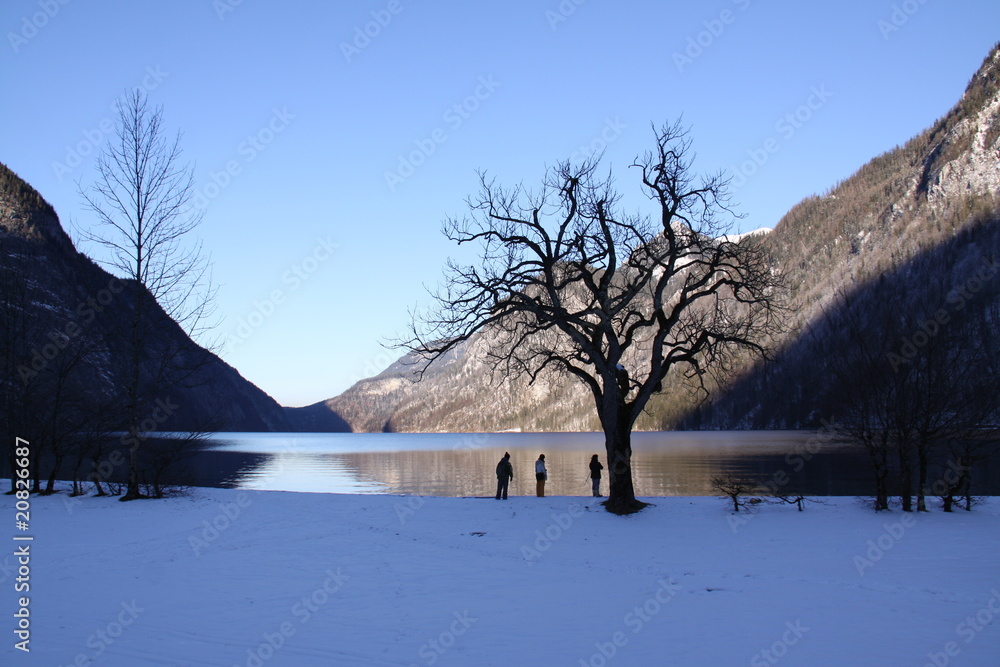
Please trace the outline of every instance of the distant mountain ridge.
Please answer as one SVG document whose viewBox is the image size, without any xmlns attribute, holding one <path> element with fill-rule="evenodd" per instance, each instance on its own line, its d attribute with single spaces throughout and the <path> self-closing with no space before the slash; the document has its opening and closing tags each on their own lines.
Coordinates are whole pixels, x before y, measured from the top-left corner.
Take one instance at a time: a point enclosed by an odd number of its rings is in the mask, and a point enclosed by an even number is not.
<svg viewBox="0 0 1000 667">
<path fill-rule="evenodd" d="M 1000 223 L 1000 44 L 994 47 L 968 85 L 957 105 L 928 129 L 902 146 L 875 158 L 823 196 L 808 197 L 791 209 L 765 238 L 777 265 L 787 278 L 795 314 L 777 346 L 785 361 L 766 373 L 748 366 L 742 381 L 716 390 L 709 405 L 698 405 L 685 387 L 675 383 L 665 386 L 636 425 L 642 429 L 701 428 L 780 428 L 814 426 L 822 406 L 808 368 L 816 362 L 795 351 L 797 338 L 825 311 L 838 288 L 876 280 L 900 271 L 925 272 L 907 277 L 918 291 L 939 272 L 948 271 L 949 279 L 960 285 L 979 258 L 997 258 Z M 436 363 L 420 384 L 413 381 L 413 368 L 404 358 L 379 375 L 360 381 L 340 395 L 304 409 L 318 425 L 326 412 L 356 431 L 597 430 L 596 416 L 586 389 L 563 378 L 543 377 L 533 385 L 493 378 L 480 350 L 490 342 L 480 335 L 454 354 Z M 997 301 L 995 283 L 978 298 Z M 779 377 L 789 385 L 778 389 L 767 384 Z M 295 412 L 288 415 L 295 426 L 303 425 Z M 919 292 L 909 296 L 919 304 Z"/>
</svg>

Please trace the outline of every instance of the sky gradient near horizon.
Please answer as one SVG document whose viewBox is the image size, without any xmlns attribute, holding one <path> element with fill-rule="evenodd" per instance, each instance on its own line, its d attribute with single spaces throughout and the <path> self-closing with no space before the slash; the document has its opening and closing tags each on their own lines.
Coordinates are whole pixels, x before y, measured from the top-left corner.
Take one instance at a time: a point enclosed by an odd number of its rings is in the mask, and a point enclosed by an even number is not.
<svg viewBox="0 0 1000 667">
<path fill-rule="evenodd" d="M 463 212 L 463 200 L 477 190 L 477 170 L 487 170 L 504 184 L 537 184 L 547 165 L 602 149 L 630 209 L 643 206 L 629 163 L 651 146 L 652 127 L 681 117 L 691 131 L 699 172 L 729 171 L 743 231 L 773 226 L 799 199 L 826 191 L 873 157 L 913 137 L 952 107 L 1000 34 L 1000 4 L 994 1 L 862 0 L 818 4 L 738 0 L 692 3 L 511 0 L 505 3 L 368 0 L 344 3 L 189 0 L 173 3 L 60 0 L 9 0 L 0 7 L 0 67 L 4 89 L 0 159 L 48 199 L 81 250 L 100 260 L 101 249 L 77 241 L 93 223 L 77 192 L 94 181 L 93 160 L 110 135 L 115 101 L 127 89 L 141 86 L 163 111 L 168 132 L 182 131 L 183 159 L 193 162 L 204 219 L 198 233 L 214 265 L 222 358 L 284 405 L 306 405 L 336 395 L 359 379 L 377 373 L 400 355 L 381 344 L 406 328 L 408 309 L 428 301 L 425 288 L 438 284 L 446 259 L 459 252 L 439 234 L 442 219 Z"/>
</svg>

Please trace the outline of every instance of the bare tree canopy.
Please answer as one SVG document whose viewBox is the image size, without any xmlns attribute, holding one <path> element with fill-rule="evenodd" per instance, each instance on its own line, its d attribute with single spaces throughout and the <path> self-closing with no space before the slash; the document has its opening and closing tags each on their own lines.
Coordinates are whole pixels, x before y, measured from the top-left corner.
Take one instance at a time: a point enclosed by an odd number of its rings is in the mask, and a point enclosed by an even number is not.
<svg viewBox="0 0 1000 667">
<path fill-rule="evenodd" d="M 138 448 L 145 437 L 139 429 L 157 395 L 178 385 L 179 378 L 207 360 L 204 351 L 192 344 L 165 344 L 162 333 L 176 321 L 191 337 L 204 332 L 212 300 L 212 289 L 207 279 L 208 263 L 191 234 L 202 218 L 193 204 L 194 184 L 192 167 L 180 163 L 180 133 L 171 140 L 165 134 L 161 108 L 152 108 L 141 89 L 128 92 L 117 104 L 116 132 L 96 160 L 97 178 L 88 191 L 81 186 L 80 194 L 97 219 L 96 227 L 84 235 L 109 250 L 111 257 L 106 263 L 125 278 L 132 304 L 131 330 L 124 334 L 128 360 L 129 379 L 123 406 L 131 445 L 129 484 L 124 500 L 141 497 L 138 475 Z"/>
<path fill-rule="evenodd" d="M 210 300 L 205 297 L 208 264 L 199 244 L 190 242 L 190 235 L 203 218 L 193 203 L 194 186 L 193 167 L 181 163 L 180 134 L 168 140 L 163 126 L 162 107 L 152 108 L 143 92 L 137 88 L 123 96 L 116 105 L 118 116 L 115 135 L 96 159 L 97 178 L 89 190 L 81 188 L 81 194 L 88 208 L 97 216 L 97 226 L 85 233 L 86 238 L 110 250 L 111 258 L 105 263 L 125 277 L 142 285 L 168 316 L 193 335 L 200 332 Z"/>
<path fill-rule="evenodd" d="M 764 354 L 780 308 L 780 280 L 758 238 L 726 236 L 737 218 L 729 204 L 727 181 L 721 174 L 699 177 L 691 172 L 691 144 L 687 130 L 676 123 L 654 128 L 655 148 L 633 163 L 642 191 L 653 204 L 654 214 L 626 213 L 611 175 L 598 175 L 598 158 L 578 164 L 564 162 L 547 172 L 539 191 L 501 187 L 481 173 L 481 194 L 468 200 L 469 214 L 445 221 L 444 234 L 458 244 L 478 243 L 481 258 L 475 267 L 449 262 L 443 287 L 435 296 L 436 307 L 414 318 L 410 338 L 403 344 L 430 362 L 482 331 L 490 337 L 490 359 L 505 376 L 525 374 L 532 380 L 549 371 L 569 374 L 589 387 L 605 434 L 610 476 L 609 510 L 621 513 L 639 510 L 632 483 L 630 434 L 636 419 L 673 369 L 703 384 L 706 373 L 726 370 L 735 354 Z"/>
</svg>

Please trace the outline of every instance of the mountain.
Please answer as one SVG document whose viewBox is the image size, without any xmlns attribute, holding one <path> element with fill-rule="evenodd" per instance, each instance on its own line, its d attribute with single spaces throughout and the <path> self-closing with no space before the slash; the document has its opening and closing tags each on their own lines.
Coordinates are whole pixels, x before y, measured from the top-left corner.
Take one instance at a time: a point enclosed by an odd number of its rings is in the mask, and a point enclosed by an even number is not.
<svg viewBox="0 0 1000 667">
<path fill-rule="evenodd" d="M 838 413 L 839 404 L 825 389 L 822 379 L 829 378 L 830 361 L 821 357 L 835 349 L 832 342 L 842 309 L 860 309 L 872 336 L 889 337 L 900 354 L 917 340 L 923 325 L 934 332 L 923 345 L 960 344 L 945 334 L 978 323 L 988 328 L 991 342 L 1000 337 L 1000 282 L 997 277 L 1000 254 L 1000 45 L 995 46 L 967 87 L 958 104 L 919 136 L 865 164 L 858 172 L 823 195 L 807 198 L 787 213 L 767 239 L 773 255 L 790 286 L 795 313 L 774 363 L 756 367 L 714 399 L 711 404 L 680 421 L 681 427 L 774 428 L 816 425 L 821 418 Z M 889 322 L 880 314 L 892 310 L 907 324 Z M 936 329 L 925 324 L 937 318 L 943 323 Z"/>
<path fill-rule="evenodd" d="M 520 430 L 531 431 L 560 430 L 593 430 L 598 427 L 590 396 L 579 387 L 551 378 L 542 378 L 531 386 L 520 380 L 507 381 L 496 375 L 485 361 L 481 346 L 489 344 L 488 336 L 478 335 L 430 366 L 420 381 L 416 379 L 417 362 L 413 356 L 406 355 L 377 376 L 359 381 L 340 396 L 304 408 L 286 409 L 296 429 L 305 430 L 321 422 L 302 423 L 301 410 L 313 415 L 330 414 L 333 420 L 342 419 L 354 432 L 443 432 Z"/>
<path fill-rule="evenodd" d="M 36 411 L 32 418 L 41 420 L 40 405 L 51 407 L 57 399 L 73 403 L 80 410 L 107 410 L 126 385 L 127 371 L 121 355 L 121 332 L 129 330 L 134 303 L 125 285 L 75 248 L 52 207 L 32 188 L 5 165 L 0 164 L 0 331 L 3 353 L 0 363 L 0 386 L 3 390 L 3 427 L 15 428 L 17 413 Z M 269 396 L 212 353 L 193 343 L 180 327 L 158 308 L 149 314 L 157 332 L 155 348 L 177 350 L 191 369 L 181 385 L 158 396 L 155 430 L 186 430 L 209 426 L 221 430 L 271 431 L 291 428 L 282 408 Z M 144 373 L 150 373 L 155 359 L 143 359 Z"/>
<path fill-rule="evenodd" d="M 816 376 L 823 362 L 815 356 L 816 343 L 838 293 L 847 291 L 875 313 L 880 307 L 875 294 L 863 286 L 887 281 L 917 313 L 950 297 L 940 286 L 963 287 L 1000 257 L 1000 55 L 1000 44 L 996 45 L 975 74 L 957 105 L 922 134 L 874 159 L 824 195 L 807 198 L 791 209 L 770 232 L 760 229 L 777 268 L 786 276 L 792 313 L 784 333 L 776 340 L 776 360 L 768 364 L 747 364 L 734 381 L 716 388 L 708 404 L 698 404 L 685 387 L 673 383 L 654 399 L 636 426 L 643 429 L 698 428 L 783 428 L 815 425 L 823 414 L 835 411 Z M 494 378 L 481 350 L 491 342 L 482 334 L 431 367 L 422 380 L 416 383 L 412 358 L 404 357 L 379 375 L 360 381 L 340 395 L 304 409 L 313 425 L 324 423 L 324 415 L 357 431 L 595 430 L 598 426 L 590 396 L 581 385 L 562 378 L 544 377 L 532 385 L 521 379 Z M 977 291 L 978 316 L 988 318 L 999 302 L 996 279 Z M 299 415 L 288 413 L 294 425 L 302 426 Z"/>
</svg>

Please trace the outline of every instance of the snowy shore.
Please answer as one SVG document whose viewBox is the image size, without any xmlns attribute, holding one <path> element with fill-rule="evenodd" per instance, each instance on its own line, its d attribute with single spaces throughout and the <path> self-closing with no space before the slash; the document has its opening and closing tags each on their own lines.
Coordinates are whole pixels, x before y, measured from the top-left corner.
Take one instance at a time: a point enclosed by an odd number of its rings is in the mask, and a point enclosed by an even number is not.
<svg viewBox="0 0 1000 667">
<path fill-rule="evenodd" d="M 799 513 L 793 506 L 767 506 L 737 519 L 718 498 L 655 498 L 655 505 L 632 517 L 609 516 L 593 498 L 567 497 L 492 499 L 379 496 L 195 489 L 182 498 L 124 503 L 111 498 L 31 497 L 30 592 L 15 592 L 18 569 L 14 497 L 0 496 L 10 546 L 0 558 L 4 627 L 3 665 L 197 665 L 259 667 L 265 665 L 549 665 L 586 666 L 705 665 L 994 666 L 1000 662 L 1000 498 L 967 513 L 875 514 L 851 498 L 830 498 Z M 15 648 L 19 597 L 30 596 L 30 654 Z"/>
</svg>

